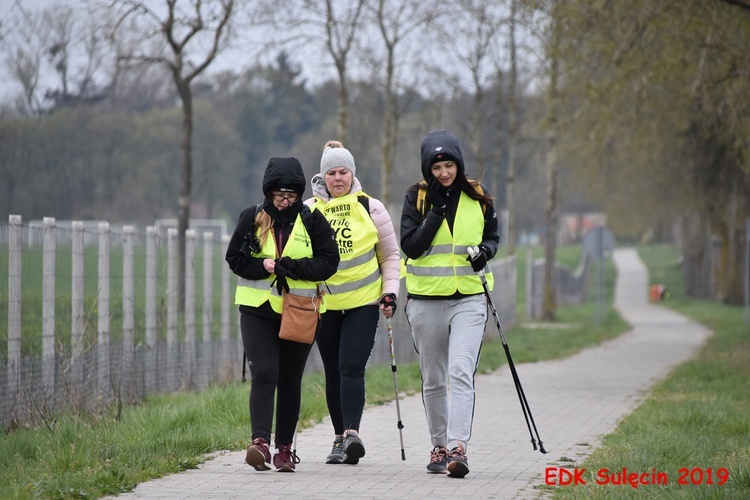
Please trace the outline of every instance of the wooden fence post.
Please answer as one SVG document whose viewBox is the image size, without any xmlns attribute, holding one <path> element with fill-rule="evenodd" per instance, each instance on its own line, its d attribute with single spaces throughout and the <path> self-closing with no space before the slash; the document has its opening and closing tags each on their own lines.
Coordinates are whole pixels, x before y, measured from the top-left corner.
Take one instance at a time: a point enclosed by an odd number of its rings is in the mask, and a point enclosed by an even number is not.
<svg viewBox="0 0 750 500">
<path fill-rule="evenodd" d="M 168 250 L 167 265 L 167 286 L 168 290 L 167 299 L 167 339 L 168 373 L 167 375 L 169 382 L 167 390 L 174 390 L 179 388 L 179 377 L 177 371 L 179 359 L 178 345 L 177 324 L 178 313 L 177 306 L 177 301 L 179 294 L 177 290 L 177 261 L 178 257 L 177 248 L 177 228 L 169 228 L 167 231 L 167 246 Z"/>
<path fill-rule="evenodd" d="M 123 256 L 122 305 L 123 309 L 122 344 L 122 361 L 120 374 L 121 386 L 121 397 L 127 402 L 135 401 L 135 393 L 133 372 L 134 354 L 134 307 L 135 303 L 134 290 L 134 226 L 123 226 Z"/>
<path fill-rule="evenodd" d="M 230 367 L 234 365 L 230 362 L 230 357 L 233 350 L 230 344 L 230 338 L 231 316 L 230 312 L 232 302 L 230 301 L 231 279 L 232 273 L 227 264 L 222 257 L 221 276 L 221 315 L 221 357 L 218 366 L 225 367 Z M 229 235 L 222 235 L 221 239 L 222 245 L 222 250 L 226 249 L 231 238 Z M 226 370 L 222 370 L 222 376 L 224 376 Z"/>
<path fill-rule="evenodd" d="M 210 385 L 213 380 L 213 374 L 217 372 L 215 369 L 216 360 L 214 355 L 212 327 L 213 325 L 213 253 L 214 239 L 213 232 L 205 231 L 203 235 L 203 301 L 202 324 L 202 349 L 204 370 L 205 374 L 206 386 Z"/>
<path fill-rule="evenodd" d="M 72 278 L 71 291 L 71 319 L 72 323 L 71 336 L 70 382 L 72 402 L 75 408 L 82 408 L 84 391 L 83 390 L 83 364 L 84 334 L 85 319 L 84 314 L 84 234 L 83 221 L 72 221 L 72 230 L 71 274 Z"/>
<path fill-rule="evenodd" d="M 98 309 L 97 334 L 97 344 L 98 384 L 99 393 L 106 402 L 111 396 L 111 386 L 110 375 L 111 371 L 110 360 L 110 255 L 111 248 L 109 222 L 100 222 L 98 226 L 99 234 L 98 263 L 98 291 L 97 295 Z"/>
<path fill-rule="evenodd" d="M 196 321 L 195 296 L 195 260 L 196 232 L 192 228 L 185 231 L 185 269 L 183 270 L 185 274 L 185 305 L 184 309 L 185 337 L 183 345 L 185 348 L 184 369 L 185 367 L 184 379 L 186 384 L 186 388 L 193 389 L 197 387 L 195 374 L 196 366 L 196 336 L 195 325 Z"/>
<path fill-rule="evenodd" d="M 149 226 L 146 230 L 146 255 L 145 298 L 145 332 L 147 348 L 145 359 L 145 386 L 146 394 L 156 391 L 157 348 L 156 335 L 157 318 L 156 311 L 157 265 L 157 260 L 158 256 L 156 243 L 157 233 L 155 226 Z"/>
<path fill-rule="evenodd" d="M 8 351 L 7 380 L 8 393 L 10 404 L 10 422 L 18 422 L 20 401 L 21 352 L 22 314 L 22 219 L 20 215 L 9 215 L 9 236 L 8 289 L 9 293 L 8 314 L 8 330 L 7 347 Z"/>
<path fill-rule="evenodd" d="M 56 253 L 56 227 L 55 218 L 45 217 L 43 221 L 44 230 L 43 241 L 43 273 L 42 322 L 42 368 L 43 386 L 46 408 L 51 409 L 55 406 L 56 368 L 55 339 L 55 307 Z"/>
</svg>

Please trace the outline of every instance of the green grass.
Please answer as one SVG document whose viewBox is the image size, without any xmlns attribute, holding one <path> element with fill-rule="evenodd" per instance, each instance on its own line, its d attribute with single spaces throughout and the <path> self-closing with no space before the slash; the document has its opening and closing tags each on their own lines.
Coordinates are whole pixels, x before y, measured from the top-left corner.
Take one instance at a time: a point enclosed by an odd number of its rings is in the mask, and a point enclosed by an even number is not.
<svg viewBox="0 0 750 500">
<path fill-rule="evenodd" d="M 110 408 L 96 416 L 67 414 L 39 429 L 21 429 L 0 438 L 0 498 L 95 498 L 131 490 L 139 483 L 168 474 L 195 467 L 213 452 L 224 449 L 239 450 L 246 448 L 250 432 L 247 411 L 249 382 L 217 387 L 198 393 L 150 396 L 144 404 L 124 408 L 121 419 L 115 422 L 116 408 Z M 601 326 L 595 326 L 595 304 L 591 299 L 581 306 L 559 309 L 559 319 L 569 328 L 526 328 L 522 325 L 507 329 L 506 337 L 516 363 L 559 358 L 622 333 L 628 327 L 611 308 Z M 320 422 L 326 413 L 323 374 L 309 374 L 304 379 L 301 428 Z M 382 404 L 393 399 L 393 375 L 388 364 L 367 369 L 367 389 L 368 405 Z M 497 333 L 484 343 L 479 370 L 485 374 L 506 363 L 505 354 Z M 420 391 L 420 376 L 417 362 L 398 365 L 398 382 L 401 393 L 415 394 Z"/>
<path fill-rule="evenodd" d="M 603 445 L 581 464 L 571 464 L 565 466 L 584 468 L 591 473 L 605 468 L 619 472 L 624 467 L 633 472 L 649 472 L 653 469 L 667 474 L 668 485 L 631 487 L 593 484 L 594 476 L 590 474 L 588 485 L 555 489 L 557 497 L 568 498 L 750 498 L 750 363 L 750 339 L 741 308 L 706 301 L 690 300 L 684 296 L 680 266 L 676 250 L 669 247 L 643 247 L 639 253 L 649 269 L 652 283 L 664 283 L 673 295 L 663 304 L 709 327 L 715 333 L 694 359 L 674 369 L 667 379 L 657 386 L 649 397 L 635 412 L 624 419 L 613 434 L 605 438 Z M 720 474 L 728 473 L 727 483 L 719 486 Z M 710 468 L 714 485 L 707 485 Z M 687 484 L 678 484 L 681 476 Z M 701 479 L 703 484 L 691 484 Z"/>
</svg>

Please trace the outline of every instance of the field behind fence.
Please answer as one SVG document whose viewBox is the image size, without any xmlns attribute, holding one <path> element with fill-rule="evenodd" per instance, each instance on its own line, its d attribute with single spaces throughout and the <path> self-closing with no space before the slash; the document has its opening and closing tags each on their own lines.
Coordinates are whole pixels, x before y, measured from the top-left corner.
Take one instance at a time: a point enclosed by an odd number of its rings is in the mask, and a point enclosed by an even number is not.
<svg viewBox="0 0 750 500">
<path fill-rule="evenodd" d="M 57 223 L 52 217 L 41 222 L 24 224 L 20 216 L 10 215 L 8 225 L 0 225 L 0 277 L 8 286 L 0 288 L 0 424 L 5 429 L 37 423 L 64 409 L 94 412 L 116 405 L 139 402 L 150 393 L 195 390 L 240 379 L 242 372 L 242 345 L 239 330 L 239 315 L 233 301 L 236 278 L 223 260 L 229 235 L 190 230 L 186 231 L 185 310 L 178 308 L 177 229 L 159 230 L 155 227 L 111 226 L 106 221 Z M 516 266 L 514 257 L 491 263 L 498 285 L 493 295 L 501 320 L 512 325 L 516 318 Z M 416 357 L 403 308 L 405 292 L 402 288 L 398 311 L 392 322 L 397 362 L 415 361 Z M 387 334 L 382 322 L 369 364 L 390 362 Z M 306 366 L 309 372 L 323 369 L 315 347 Z"/>
</svg>

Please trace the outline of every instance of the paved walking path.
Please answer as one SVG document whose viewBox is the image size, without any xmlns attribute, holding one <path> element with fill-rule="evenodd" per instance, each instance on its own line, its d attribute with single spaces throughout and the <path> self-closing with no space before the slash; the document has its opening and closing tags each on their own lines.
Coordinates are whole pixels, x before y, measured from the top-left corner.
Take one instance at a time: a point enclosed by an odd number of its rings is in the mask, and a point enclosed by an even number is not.
<svg viewBox="0 0 750 500">
<path fill-rule="evenodd" d="M 543 483 L 544 468 L 553 465 L 570 468 L 587 457 L 605 435 L 613 431 L 620 420 L 638 406 L 649 389 L 666 375 L 672 367 L 690 358 L 711 332 L 669 309 L 647 303 L 648 273 L 634 249 L 621 249 L 614 252 L 614 261 L 619 271 L 614 305 L 634 328 L 621 337 L 562 360 L 517 365 L 517 371 L 548 455 L 533 450 L 510 373 L 506 366 L 494 373 L 477 377 L 477 398 L 473 434 L 467 453 L 471 472 L 464 480 L 429 474 L 425 470 L 431 447 L 420 396 L 410 396 L 400 401 L 406 460 L 402 462 L 395 403 L 366 409 L 360 431 L 368 453 L 357 466 L 323 464 L 332 442 L 332 429 L 328 420 L 298 434 L 297 451 L 302 460 L 294 474 L 255 471 L 244 463 L 244 452 L 227 452 L 193 470 L 141 484 L 131 493 L 118 496 L 154 499 L 192 498 L 211 499 L 286 498 L 305 499 L 362 498 L 381 499 L 441 497 L 478 498 L 535 498 L 543 493 L 534 487 Z M 513 354 L 513 340 L 511 334 L 508 343 Z M 559 461 L 564 457 L 576 462 Z"/>
</svg>

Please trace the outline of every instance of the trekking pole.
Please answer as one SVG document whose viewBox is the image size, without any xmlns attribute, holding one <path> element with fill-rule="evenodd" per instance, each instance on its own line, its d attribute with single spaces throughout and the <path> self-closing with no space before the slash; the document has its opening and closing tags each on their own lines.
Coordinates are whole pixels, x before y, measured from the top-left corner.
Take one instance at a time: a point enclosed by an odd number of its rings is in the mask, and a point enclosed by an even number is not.
<svg viewBox="0 0 750 500">
<path fill-rule="evenodd" d="M 399 430 L 401 449 L 401 457 L 404 462 L 406 459 L 403 438 L 403 431 L 404 426 L 401 419 L 397 378 L 397 367 L 396 365 L 392 330 L 391 319 L 387 317 L 387 327 L 388 333 L 391 364 L 391 369 L 393 373 L 394 386 L 396 407 L 397 411 L 397 426 Z"/>
<path fill-rule="evenodd" d="M 533 449 L 537 449 L 536 440 L 539 444 L 539 449 L 541 453 L 546 454 L 547 452 L 544 448 L 543 443 L 539 435 L 524 392 L 513 361 L 509 349 L 495 306 L 489 291 L 484 271 L 482 268 L 478 273 L 480 277 L 486 298 L 495 319 L 512 376 L 529 432 Z M 468 247 L 468 252 L 472 260 L 479 251 L 478 247 Z M 532 430 L 532 426 L 537 438 L 535 439 Z"/>
</svg>

